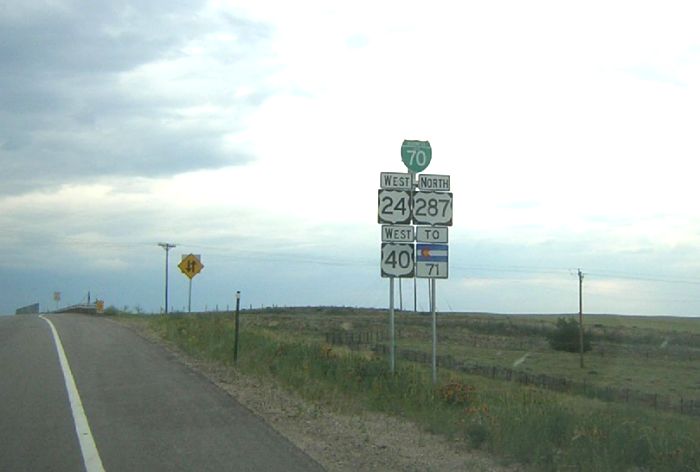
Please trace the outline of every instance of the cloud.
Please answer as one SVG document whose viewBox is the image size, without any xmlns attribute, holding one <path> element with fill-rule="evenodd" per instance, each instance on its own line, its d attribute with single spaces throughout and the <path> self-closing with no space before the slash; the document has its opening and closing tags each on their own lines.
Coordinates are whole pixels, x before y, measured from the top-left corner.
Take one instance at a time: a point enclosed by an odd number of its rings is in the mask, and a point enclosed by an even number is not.
<svg viewBox="0 0 700 472">
<path fill-rule="evenodd" d="M 6 7 L 0 19 L 0 156 L 0 193 L 13 193 L 105 176 L 165 176 L 198 169 L 211 169 L 251 162 L 254 154 L 232 138 L 244 128 L 247 115 L 278 90 L 267 79 L 274 70 L 265 61 L 269 27 L 228 13 L 209 11 L 203 2 L 154 2 L 146 6 L 114 1 L 93 3 L 65 2 L 26 6 L 19 3 Z"/>
</svg>

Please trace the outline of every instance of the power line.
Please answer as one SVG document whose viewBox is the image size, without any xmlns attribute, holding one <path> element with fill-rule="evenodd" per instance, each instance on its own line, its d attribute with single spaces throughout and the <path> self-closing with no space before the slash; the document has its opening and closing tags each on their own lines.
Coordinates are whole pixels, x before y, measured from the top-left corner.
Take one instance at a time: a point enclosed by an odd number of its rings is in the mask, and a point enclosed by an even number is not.
<svg viewBox="0 0 700 472">
<path fill-rule="evenodd" d="M 618 273 L 610 272 L 605 272 L 594 271 L 586 273 L 595 276 L 600 276 L 605 278 L 629 280 L 633 280 L 664 283 L 677 284 L 696 285 L 700 285 L 700 280 L 671 278 L 667 278 L 643 276 L 638 276 Z"/>
<path fill-rule="evenodd" d="M 230 246 L 201 244 L 195 243 L 179 242 L 172 244 L 182 247 L 220 252 L 220 257 L 230 259 L 259 260 L 264 259 L 271 262 L 292 262 L 341 267 L 345 266 L 370 267 L 376 264 L 377 260 L 364 258 L 342 258 L 331 255 L 310 255 L 288 252 L 303 249 L 310 251 L 320 247 L 330 247 L 326 244 L 288 244 L 276 246 L 274 250 L 256 249 L 241 247 L 234 249 Z M 571 273 L 572 269 L 568 268 L 540 267 L 536 266 L 504 266 L 464 265 L 459 264 L 451 264 L 451 270 L 462 273 L 473 272 L 491 272 L 495 273 L 531 275 L 562 275 L 566 273 Z M 122 241 L 99 240 L 75 237 L 59 237 L 48 240 L 38 243 L 45 246 L 63 243 L 84 247 L 122 249 L 126 250 L 138 247 L 148 247 L 156 243 L 149 241 Z M 690 278 L 647 276 L 607 270 L 598 270 L 592 269 L 585 273 L 593 278 L 600 278 L 671 284 L 694 285 L 700 285 L 700 279 Z M 15 232 L 18 237 L 21 232 Z"/>
</svg>

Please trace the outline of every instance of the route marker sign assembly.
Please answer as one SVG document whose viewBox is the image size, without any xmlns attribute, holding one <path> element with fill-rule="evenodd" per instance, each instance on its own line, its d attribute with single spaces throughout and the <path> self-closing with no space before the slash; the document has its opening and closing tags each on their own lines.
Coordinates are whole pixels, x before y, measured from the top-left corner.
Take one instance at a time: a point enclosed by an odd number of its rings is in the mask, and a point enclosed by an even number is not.
<svg viewBox="0 0 700 472">
<path fill-rule="evenodd" d="M 433 344 L 432 369 L 433 383 L 437 383 L 437 350 L 436 279 L 447 279 L 449 274 L 448 267 L 448 227 L 453 225 L 453 195 L 450 191 L 450 175 L 418 174 L 427 168 L 432 158 L 432 150 L 429 141 L 404 140 L 401 147 L 401 158 L 409 173 L 380 172 L 380 188 L 378 192 L 378 221 L 381 225 L 381 277 L 390 279 L 389 290 L 390 372 L 395 373 L 395 357 L 396 349 L 394 319 L 394 278 L 411 278 L 419 278 L 428 278 L 430 283 Z"/>
</svg>

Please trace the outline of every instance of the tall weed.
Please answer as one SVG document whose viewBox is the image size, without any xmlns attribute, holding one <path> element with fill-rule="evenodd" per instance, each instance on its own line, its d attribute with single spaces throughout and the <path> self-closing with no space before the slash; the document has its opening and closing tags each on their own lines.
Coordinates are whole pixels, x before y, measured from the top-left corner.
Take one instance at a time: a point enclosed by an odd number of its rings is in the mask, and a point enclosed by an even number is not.
<svg viewBox="0 0 700 472">
<path fill-rule="evenodd" d="M 402 363 L 395 374 L 390 373 L 387 360 L 370 354 L 338 351 L 327 345 L 289 341 L 282 333 L 253 328 L 242 331 L 238 368 L 252 375 L 273 377 L 278 381 L 309 399 L 329 404 L 346 411 L 372 410 L 409 418 L 429 431 L 465 441 L 472 446 L 483 448 L 526 465 L 535 470 L 567 470 L 616 471 L 623 470 L 700 471 L 700 424 L 694 419 L 582 398 L 461 374 L 441 378 L 438 386 L 433 386 L 429 372 L 418 364 Z M 232 363 L 234 331 L 232 319 L 222 316 L 163 316 L 149 318 L 152 327 L 165 338 L 175 343 L 191 355 L 227 363 Z"/>
</svg>

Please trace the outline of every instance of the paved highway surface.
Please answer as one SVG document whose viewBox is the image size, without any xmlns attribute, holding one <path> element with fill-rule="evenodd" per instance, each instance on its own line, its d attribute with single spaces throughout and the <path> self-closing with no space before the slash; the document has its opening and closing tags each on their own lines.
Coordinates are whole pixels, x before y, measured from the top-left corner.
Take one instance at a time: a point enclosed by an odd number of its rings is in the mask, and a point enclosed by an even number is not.
<svg viewBox="0 0 700 472">
<path fill-rule="evenodd" d="M 75 422 L 76 401 L 71 402 L 50 323 L 35 315 L 0 317 L 0 471 L 72 471 L 100 469 L 100 461 L 105 471 L 321 471 L 321 467 L 287 440 L 213 384 L 177 361 L 168 352 L 109 320 L 83 315 L 62 314 L 45 316 L 53 323 L 61 341 L 87 421 L 82 427 Z M 85 442 L 91 433 L 99 458 L 84 459 Z M 79 442 L 76 427 L 84 439 Z"/>
</svg>

